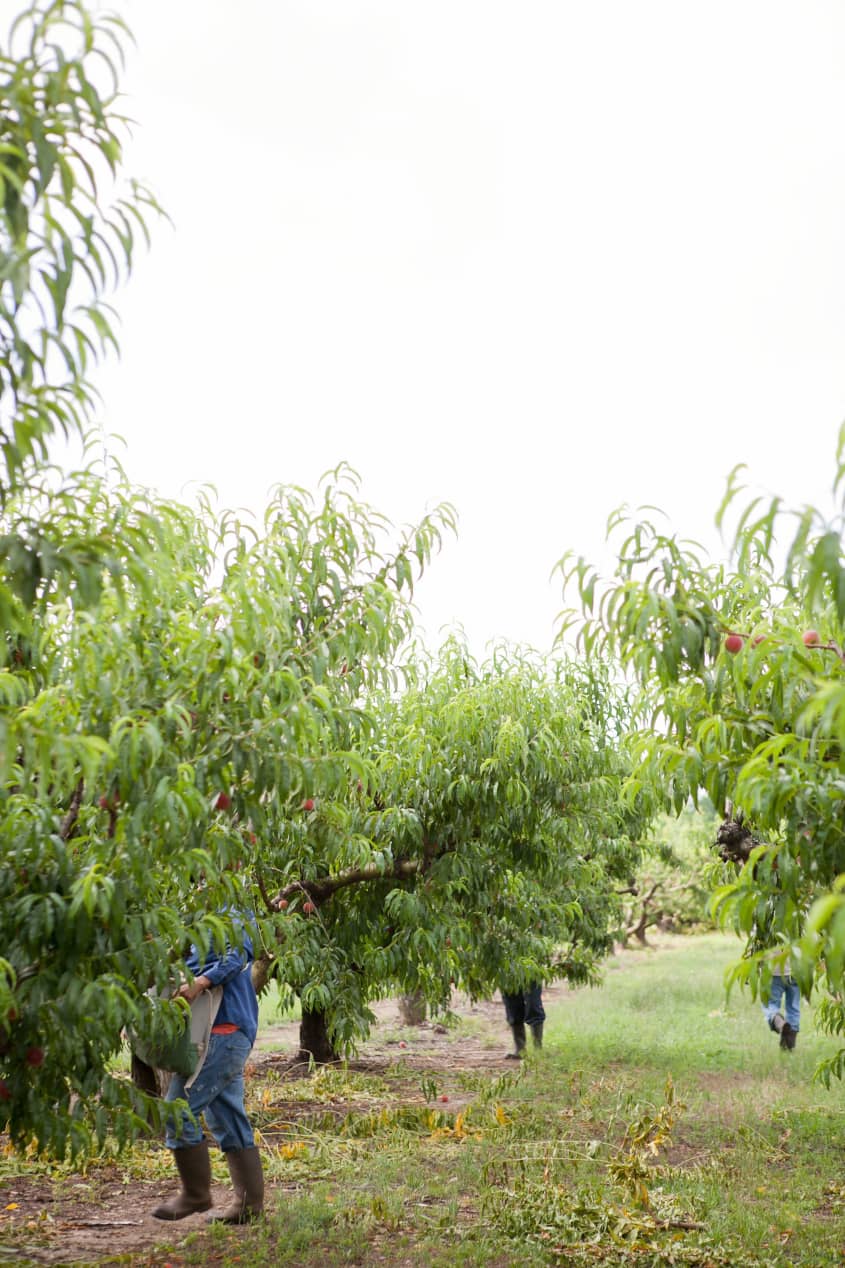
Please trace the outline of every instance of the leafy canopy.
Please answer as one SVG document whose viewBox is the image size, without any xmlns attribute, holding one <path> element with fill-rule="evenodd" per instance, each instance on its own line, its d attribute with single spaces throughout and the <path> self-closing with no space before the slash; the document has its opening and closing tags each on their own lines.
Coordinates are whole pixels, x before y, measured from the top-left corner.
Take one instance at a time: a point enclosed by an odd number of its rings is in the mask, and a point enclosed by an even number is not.
<svg viewBox="0 0 845 1268">
<path fill-rule="evenodd" d="M 80 438 L 93 424 L 96 401 L 90 370 L 105 350 L 116 350 L 115 317 L 107 295 L 130 271 L 139 238 L 148 241 L 147 216 L 160 210 L 149 191 L 136 182 L 120 183 L 120 162 L 127 121 L 119 109 L 118 79 L 128 32 L 118 15 L 91 12 L 80 0 L 36 0 L 17 15 L 0 47 L 0 511 L 0 559 L 4 563 L 0 596 L 0 622 L 6 631 L 26 635 L 27 611 L 55 584 L 75 587 L 78 601 L 91 601 L 99 591 L 101 566 L 112 568 L 132 543 L 122 537 L 120 524 L 101 523 L 99 537 L 89 533 L 84 505 L 73 515 L 67 489 L 61 489 L 55 515 L 51 504 L 56 491 L 43 477 L 53 437 Z M 45 496 L 26 516 L 8 505 L 14 490 L 36 483 Z M 10 650 L 0 644 L 0 664 Z"/>
<path fill-rule="evenodd" d="M 585 560 L 566 556 L 559 565 L 565 587 L 577 594 L 581 611 L 569 609 L 562 620 L 561 638 L 572 628 L 588 653 L 616 656 L 639 686 L 641 728 L 634 779 L 658 782 L 676 813 L 703 788 L 720 812 L 742 813 L 759 843 L 740 872 L 715 893 L 715 910 L 745 936 L 748 953 L 735 976 L 764 988 L 774 965 L 787 956 L 807 995 L 816 978 L 828 996 L 822 1011 L 827 1026 L 840 1033 L 845 1019 L 840 1001 L 845 965 L 845 559 L 843 555 L 843 492 L 845 488 L 845 427 L 837 448 L 834 496 L 839 508 L 828 514 L 810 505 L 792 509 L 781 499 L 752 495 L 734 471 L 716 521 L 724 528 L 734 523 L 729 561 L 712 562 L 695 546 L 645 520 L 630 522 L 620 514 L 611 518 L 610 533 L 623 533 L 615 576 L 605 582 Z M 845 1069 L 842 1053 L 832 1065 L 838 1075 Z"/>
</svg>

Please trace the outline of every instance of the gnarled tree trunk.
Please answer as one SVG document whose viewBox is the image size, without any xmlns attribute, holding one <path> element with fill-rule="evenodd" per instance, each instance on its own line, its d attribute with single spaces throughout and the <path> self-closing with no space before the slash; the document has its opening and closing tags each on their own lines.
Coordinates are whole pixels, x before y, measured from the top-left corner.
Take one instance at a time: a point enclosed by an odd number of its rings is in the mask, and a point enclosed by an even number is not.
<svg viewBox="0 0 845 1268">
<path fill-rule="evenodd" d="M 303 1007 L 300 1025 L 300 1049 L 298 1055 L 299 1060 L 307 1062 L 312 1059 L 317 1064 L 328 1064 L 338 1061 L 339 1057 L 328 1035 L 326 1013 L 322 1010 L 308 1010 Z"/>
<path fill-rule="evenodd" d="M 421 1025 L 426 1019 L 426 1002 L 422 992 L 417 991 L 409 994 L 403 994 L 398 997 L 398 1009 L 401 1021 L 404 1025 L 413 1026 Z"/>
</svg>

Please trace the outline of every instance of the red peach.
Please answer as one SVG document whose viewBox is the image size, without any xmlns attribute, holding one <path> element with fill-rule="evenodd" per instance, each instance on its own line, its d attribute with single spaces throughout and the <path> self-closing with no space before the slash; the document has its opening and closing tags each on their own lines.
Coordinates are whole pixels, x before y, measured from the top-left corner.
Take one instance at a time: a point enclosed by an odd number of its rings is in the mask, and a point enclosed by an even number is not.
<svg viewBox="0 0 845 1268">
<path fill-rule="evenodd" d="M 43 1064 L 45 1055 L 42 1047 L 30 1047 L 27 1051 L 25 1057 L 26 1063 L 32 1067 L 37 1067 Z"/>
<path fill-rule="evenodd" d="M 729 633 L 725 639 L 724 644 L 725 648 L 729 653 L 734 654 L 738 653 L 743 646 L 744 642 L 742 636 L 734 633 Z"/>
<path fill-rule="evenodd" d="M 810 647 L 819 645 L 820 641 L 820 636 L 817 630 L 813 629 L 807 629 L 802 636 L 805 646 Z"/>
<path fill-rule="evenodd" d="M 301 807 L 303 811 L 310 812 L 314 810 L 315 806 L 314 800 L 310 798 L 306 798 L 302 803 L 302 807 Z"/>
<path fill-rule="evenodd" d="M 231 808 L 231 797 L 225 792 L 221 791 L 217 796 L 214 802 L 214 809 L 220 811 L 225 811 Z"/>
</svg>

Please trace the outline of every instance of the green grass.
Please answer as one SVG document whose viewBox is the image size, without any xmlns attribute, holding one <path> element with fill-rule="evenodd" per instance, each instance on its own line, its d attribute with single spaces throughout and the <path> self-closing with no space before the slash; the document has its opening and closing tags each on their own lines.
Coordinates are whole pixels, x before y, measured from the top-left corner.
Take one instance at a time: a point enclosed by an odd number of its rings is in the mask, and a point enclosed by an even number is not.
<svg viewBox="0 0 845 1268">
<path fill-rule="evenodd" d="M 293 1008 L 289 1008 L 280 1011 L 279 1005 L 278 986 L 275 981 L 271 981 L 261 995 L 259 1001 L 259 1031 L 280 1023 L 299 1020 L 301 1012 L 298 1001 Z"/>
<path fill-rule="evenodd" d="M 819 1268 L 842 1263 L 845 1204 L 843 1087 L 827 1090 L 812 1081 L 815 1067 L 835 1044 L 814 1032 L 811 1009 L 804 1005 L 797 1049 L 785 1054 L 763 1020 L 760 1006 L 738 991 L 725 1001 L 723 971 L 736 959 L 738 943 L 720 935 L 670 940 L 659 950 L 624 954 L 610 963 L 603 986 L 564 994 L 548 1007 L 545 1050 L 515 1068 L 506 1063 L 463 1069 L 461 1063 L 470 1036 L 483 1054 L 487 1040 L 504 1049 L 504 1024 L 472 1017 L 449 1029 L 447 1058 L 439 1068 L 415 1067 L 408 1053 L 387 1068 L 332 1068 L 306 1080 L 289 1080 L 270 1070 L 250 1084 L 250 1114 L 262 1135 L 268 1182 L 268 1215 L 259 1227 L 238 1230 L 216 1229 L 185 1242 L 177 1228 L 162 1231 L 166 1247 L 111 1263 L 321 1268 L 344 1264 L 463 1268 L 558 1264 L 722 1268 Z M 167 1171 L 159 1146 L 137 1146 L 121 1165 L 131 1181 Z M 449 1101 L 434 1099 L 447 1087 Z"/>
</svg>

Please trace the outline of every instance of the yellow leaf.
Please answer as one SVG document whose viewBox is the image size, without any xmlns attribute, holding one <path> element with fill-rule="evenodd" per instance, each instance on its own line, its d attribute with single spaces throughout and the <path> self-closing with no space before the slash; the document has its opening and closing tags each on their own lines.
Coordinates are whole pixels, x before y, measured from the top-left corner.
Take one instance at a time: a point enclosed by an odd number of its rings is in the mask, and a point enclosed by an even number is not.
<svg viewBox="0 0 845 1268">
<path fill-rule="evenodd" d="M 19 1203 L 13 1202 L 6 1205 L 5 1210 L 15 1210 L 19 1209 Z"/>
</svg>

